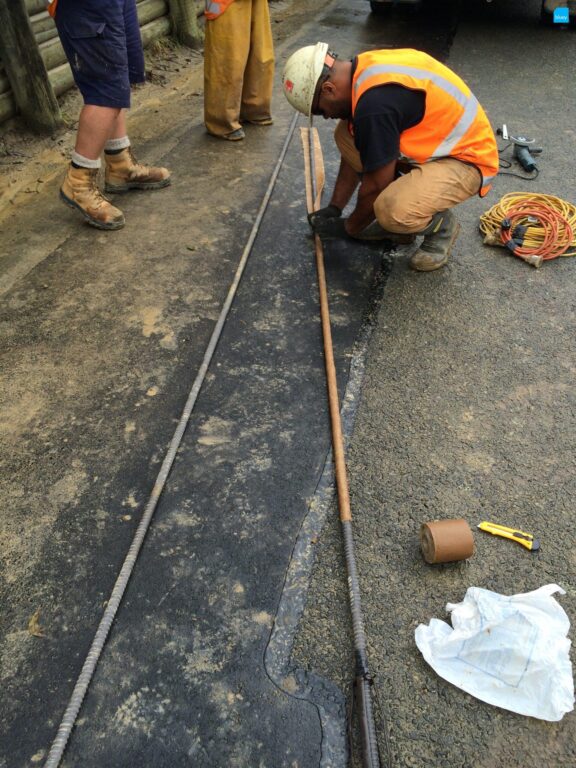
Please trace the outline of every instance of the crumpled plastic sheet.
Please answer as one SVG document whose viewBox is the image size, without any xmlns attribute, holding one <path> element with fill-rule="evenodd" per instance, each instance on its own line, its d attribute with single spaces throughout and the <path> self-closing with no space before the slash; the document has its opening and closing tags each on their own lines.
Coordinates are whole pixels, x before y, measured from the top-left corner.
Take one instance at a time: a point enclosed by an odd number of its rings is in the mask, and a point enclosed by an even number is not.
<svg viewBox="0 0 576 768">
<path fill-rule="evenodd" d="M 441 677 L 484 702 L 521 714 L 549 721 L 557 721 L 574 708 L 574 684 L 569 652 L 571 643 L 567 636 L 570 626 L 568 616 L 552 595 L 566 592 L 556 584 L 550 584 L 528 593 L 506 596 L 478 587 L 469 587 L 462 603 L 447 603 L 446 609 L 451 615 L 452 625 L 434 618 L 428 625 L 420 624 L 415 631 L 416 644 L 427 662 Z"/>
</svg>

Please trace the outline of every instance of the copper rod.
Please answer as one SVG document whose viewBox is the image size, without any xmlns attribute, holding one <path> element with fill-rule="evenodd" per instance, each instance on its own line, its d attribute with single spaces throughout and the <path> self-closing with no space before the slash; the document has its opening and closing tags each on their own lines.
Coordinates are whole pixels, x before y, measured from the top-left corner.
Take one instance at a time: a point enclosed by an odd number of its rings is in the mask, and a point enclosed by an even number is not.
<svg viewBox="0 0 576 768">
<path fill-rule="evenodd" d="M 371 689 L 373 681 L 369 671 L 366 649 L 366 641 L 363 622 L 358 574 L 355 559 L 348 479 L 344 455 L 344 449 L 331 330 L 323 247 L 319 236 L 315 232 L 314 239 L 318 279 L 326 374 L 332 435 L 332 442 L 339 511 L 347 571 L 355 656 L 355 673 L 354 688 L 362 748 L 362 768 L 380 768 L 380 759 L 372 705 Z M 304 152 L 307 209 L 309 213 L 319 209 L 325 178 L 322 152 L 317 129 L 311 128 L 300 128 Z"/>
<path fill-rule="evenodd" d="M 324 343 L 324 352 L 332 436 L 336 483 L 338 492 L 340 521 L 352 521 L 348 481 L 344 455 L 342 430 L 332 338 L 322 242 L 319 236 L 315 233 L 314 237 L 317 272 L 318 276 L 321 320 Z M 325 179 L 322 152 L 317 130 L 313 128 L 300 128 L 304 152 L 307 209 L 309 213 L 320 208 L 321 197 Z M 312 131 L 313 157 L 316 175 L 317 187 L 315 200 L 313 194 L 312 169 L 310 131 Z"/>
</svg>

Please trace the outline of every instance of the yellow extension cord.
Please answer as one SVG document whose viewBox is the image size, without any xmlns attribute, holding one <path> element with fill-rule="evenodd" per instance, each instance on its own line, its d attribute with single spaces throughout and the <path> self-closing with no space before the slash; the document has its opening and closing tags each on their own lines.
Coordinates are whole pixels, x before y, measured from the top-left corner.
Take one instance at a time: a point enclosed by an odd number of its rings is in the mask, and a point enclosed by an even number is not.
<svg viewBox="0 0 576 768">
<path fill-rule="evenodd" d="M 557 197 L 545 194 L 512 192 L 503 196 L 500 201 L 481 216 L 479 227 L 484 236 L 484 244 L 506 246 L 506 240 L 511 236 L 502 230 L 502 220 L 512 217 L 512 233 L 517 224 L 526 225 L 522 246 L 513 250 L 508 246 L 513 253 L 534 266 L 539 267 L 543 261 L 561 256 L 576 256 L 576 206 Z"/>
</svg>

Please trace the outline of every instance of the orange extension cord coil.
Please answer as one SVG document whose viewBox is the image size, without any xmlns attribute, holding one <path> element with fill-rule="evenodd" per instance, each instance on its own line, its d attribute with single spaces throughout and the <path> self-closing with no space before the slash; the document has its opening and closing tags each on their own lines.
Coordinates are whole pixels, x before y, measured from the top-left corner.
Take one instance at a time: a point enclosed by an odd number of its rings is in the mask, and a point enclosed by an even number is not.
<svg viewBox="0 0 576 768">
<path fill-rule="evenodd" d="M 500 245 L 506 247 L 515 255 L 536 267 L 540 267 L 544 260 L 548 260 L 563 256 L 576 256 L 576 206 L 551 195 L 513 192 L 502 197 L 500 201 L 480 217 L 480 230 L 484 235 L 484 244 L 489 245 Z"/>
</svg>

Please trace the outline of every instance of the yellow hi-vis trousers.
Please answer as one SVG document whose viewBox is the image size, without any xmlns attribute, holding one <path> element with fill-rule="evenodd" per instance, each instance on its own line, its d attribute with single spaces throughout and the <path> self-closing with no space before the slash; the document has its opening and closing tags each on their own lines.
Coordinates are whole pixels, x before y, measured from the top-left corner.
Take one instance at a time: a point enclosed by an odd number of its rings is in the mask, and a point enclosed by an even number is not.
<svg viewBox="0 0 576 768">
<path fill-rule="evenodd" d="M 270 118 L 274 70 L 274 55 L 269 12 L 267 0 L 236 0 L 216 19 L 206 20 L 205 30 L 204 97 L 205 124 L 208 132 L 217 135 L 228 134 L 240 127 L 240 120 L 257 121 Z"/>
</svg>

